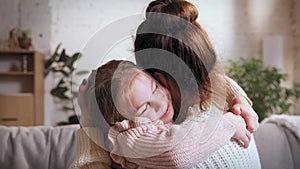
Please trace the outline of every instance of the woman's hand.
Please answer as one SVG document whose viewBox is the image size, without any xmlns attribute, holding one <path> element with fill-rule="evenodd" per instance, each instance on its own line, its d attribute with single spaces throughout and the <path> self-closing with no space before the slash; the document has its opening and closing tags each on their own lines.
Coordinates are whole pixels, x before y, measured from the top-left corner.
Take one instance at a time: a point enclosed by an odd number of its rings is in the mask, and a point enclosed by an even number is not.
<svg viewBox="0 0 300 169">
<path fill-rule="evenodd" d="M 248 147 L 250 142 L 251 136 L 250 132 L 246 129 L 246 124 L 244 120 L 241 116 L 235 115 L 233 113 L 229 112 L 224 114 L 225 119 L 226 119 L 234 125 L 236 129 L 236 131 L 233 137 L 235 139 L 242 143 L 246 149 Z"/>
<path fill-rule="evenodd" d="M 230 109 L 232 112 L 233 113 L 237 115 L 241 115 L 244 119 L 245 120 L 248 131 L 252 132 L 251 133 L 255 132 L 258 128 L 259 127 L 258 116 L 257 114 L 244 96 L 237 96 L 233 101 L 233 105 Z"/>
</svg>

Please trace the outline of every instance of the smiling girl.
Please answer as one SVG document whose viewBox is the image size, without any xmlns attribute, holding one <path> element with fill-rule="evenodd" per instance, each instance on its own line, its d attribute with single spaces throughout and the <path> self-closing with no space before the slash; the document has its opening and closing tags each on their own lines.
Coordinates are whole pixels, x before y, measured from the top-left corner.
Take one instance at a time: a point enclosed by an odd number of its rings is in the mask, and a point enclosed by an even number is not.
<svg viewBox="0 0 300 169">
<path fill-rule="evenodd" d="M 246 125 L 242 117 L 227 113 L 223 114 L 215 125 L 218 127 L 208 137 L 204 136 L 202 132 L 210 118 L 211 113 L 216 113 L 221 110 L 215 109 L 211 112 L 200 112 L 199 103 L 189 108 L 185 121 L 178 125 L 173 123 L 174 111 L 171 96 L 168 90 L 161 85 L 149 75 L 136 67 L 133 63 L 126 61 L 111 61 L 106 64 L 98 68 L 95 77 L 95 86 L 94 90 L 98 106 L 105 119 L 111 126 L 108 135 L 109 142 L 107 144 L 110 149 L 110 155 L 114 162 L 121 164 L 125 168 L 136 168 L 140 166 L 152 168 L 189 168 L 205 160 L 214 152 L 229 142 L 232 137 L 242 142 L 247 146 L 250 140 L 250 132 L 246 129 Z M 189 115 L 194 115 L 190 118 L 189 119 Z"/>
</svg>

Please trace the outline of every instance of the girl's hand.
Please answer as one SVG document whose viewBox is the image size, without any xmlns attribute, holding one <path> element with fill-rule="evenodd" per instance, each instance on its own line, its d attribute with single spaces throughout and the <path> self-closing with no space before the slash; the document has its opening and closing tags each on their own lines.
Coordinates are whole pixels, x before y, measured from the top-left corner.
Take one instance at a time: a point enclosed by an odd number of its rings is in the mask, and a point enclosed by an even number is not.
<svg viewBox="0 0 300 169">
<path fill-rule="evenodd" d="M 233 105 L 230 109 L 232 112 L 233 113 L 237 115 L 241 115 L 244 119 L 245 120 L 247 129 L 252 133 L 256 131 L 258 128 L 259 127 L 258 116 L 257 114 L 244 96 L 237 96 L 233 101 Z"/>
<path fill-rule="evenodd" d="M 250 132 L 246 129 L 246 124 L 244 120 L 241 116 L 235 115 L 233 113 L 229 112 L 224 114 L 225 119 L 226 119 L 234 125 L 236 129 L 236 131 L 233 137 L 235 139 L 242 143 L 245 148 L 247 148 L 248 147 L 250 142 L 251 136 Z"/>
</svg>

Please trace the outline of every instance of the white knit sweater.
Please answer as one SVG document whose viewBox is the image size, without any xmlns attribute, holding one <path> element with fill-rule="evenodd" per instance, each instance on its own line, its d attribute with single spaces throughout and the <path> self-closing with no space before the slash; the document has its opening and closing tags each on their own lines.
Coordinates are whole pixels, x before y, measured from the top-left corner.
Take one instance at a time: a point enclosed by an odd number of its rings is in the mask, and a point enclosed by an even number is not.
<svg viewBox="0 0 300 169">
<path fill-rule="evenodd" d="M 257 150 L 255 141 L 253 135 L 249 145 L 250 146 L 246 149 L 244 148 L 240 145 L 233 141 L 232 141 L 224 146 L 220 149 L 213 153 L 208 159 L 201 163 L 200 163 L 190 169 L 261 169 L 261 165 L 258 152 Z"/>
</svg>

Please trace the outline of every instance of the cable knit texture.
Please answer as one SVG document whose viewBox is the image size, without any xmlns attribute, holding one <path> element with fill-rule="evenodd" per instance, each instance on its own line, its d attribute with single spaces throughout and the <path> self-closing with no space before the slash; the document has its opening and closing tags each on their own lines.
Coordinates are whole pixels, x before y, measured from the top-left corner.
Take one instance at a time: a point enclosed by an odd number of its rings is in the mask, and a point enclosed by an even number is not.
<svg viewBox="0 0 300 169">
<path fill-rule="evenodd" d="M 209 120 L 213 119 L 207 112 L 203 115 L 196 112 L 201 112 L 198 104 L 197 104 L 189 108 L 188 115 L 199 114 L 199 118 L 188 118 L 181 125 L 169 124 L 164 125 L 161 121 L 152 122 L 145 118 L 138 118 L 138 122 L 126 120 L 118 123 L 110 129 L 108 137 L 112 144 L 111 156 L 114 161 L 121 164 L 125 168 L 136 168 L 139 166 L 150 168 L 189 168 L 203 161 L 214 152 L 229 142 L 235 131 L 235 127 L 221 116 L 217 120 L 214 127 L 208 130 L 210 131 L 210 135 L 202 135 L 203 131 L 206 127 Z"/>
<path fill-rule="evenodd" d="M 103 149 L 98 145 L 94 143 L 87 134 L 85 129 L 79 129 L 77 133 L 77 148 L 76 157 L 74 161 L 70 167 L 70 169 L 110 169 L 111 163 L 112 162 L 109 156 L 109 153 Z M 95 128 L 91 128 L 91 130 L 98 130 Z M 96 131 L 92 133 L 96 134 Z"/>
<path fill-rule="evenodd" d="M 216 151 L 208 158 L 203 162 L 198 164 L 191 168 L 192 169 L 261 169 L 261 165 L 258 153 L 256 146 L 255 140 L 253 138 L 253 134 L 252 136 L 252 140 L 251 140 L 248 148 L 246 149 L 237 143 L 233 141 L 232 141 Z"/>
</svg>

